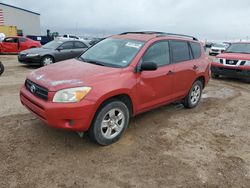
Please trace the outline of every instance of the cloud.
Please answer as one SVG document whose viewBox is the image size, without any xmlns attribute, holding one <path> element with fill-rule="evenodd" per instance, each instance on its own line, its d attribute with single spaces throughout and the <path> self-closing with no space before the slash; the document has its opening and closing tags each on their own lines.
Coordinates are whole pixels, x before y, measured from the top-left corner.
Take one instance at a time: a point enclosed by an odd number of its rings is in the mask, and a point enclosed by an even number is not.
<svg viewBox="0 0 250 188">
<path fill-rule="evenodd" d="M 207 1 L 193 0 L 105 0 L 74 0 L 68 1 L 52 0 L 45 0 L 34 3 L 34 0 L 9 0 L 4 3 L 6 3 L 19 6 L 30 10 L 39 12 L 41 15 L 41 24 L 43 29 L 49 28 L 54 31 L 58 31 L 62 33 L 71 32 L 79 34 L 89 32 L 98 32 L 102 34 L 110 34 L 130 30 L 155 30 L 188 34 L 196 36 L 203 39 L 218 40 L 218 39 L 225 40 L 243 38 L 250 35 L 250 23 L 248 18 L 250 10 L 250 4 L 248 0 L 229 1 L 225 0 L 211 0 Z"/>
</svg>

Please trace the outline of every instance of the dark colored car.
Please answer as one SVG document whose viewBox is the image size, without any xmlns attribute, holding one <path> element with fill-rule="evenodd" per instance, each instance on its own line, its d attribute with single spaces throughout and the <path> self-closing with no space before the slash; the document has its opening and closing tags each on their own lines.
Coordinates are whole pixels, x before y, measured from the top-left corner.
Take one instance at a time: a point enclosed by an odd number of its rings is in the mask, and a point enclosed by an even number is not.
<svg viewBox="0 0 250 188">
<path fill-rule="evenodd" d="M 177 101 L 182 101 L 185 107 L 190 108 L 197 106 L 201 98 L 202 91 L 208 82 L 210 77 L 210 63 L 205 53 L 202 45 L 196 38 L 192 37 L 174 34 L 157 32 L 131 32 L 109 37 L 101 41 L 82 54 L 79 58 L 72 59 L 61 63 L 41 68 L 35 71 L 28 76 L 20 92 L 20 98 L 23 105 L 38 117 L 52 127 L 64 129 L 79 132 L 88 132 L 91 139 L 102 145 L 107 145 L 117 141 L 126 129 L 129 123 L 130 117 L 157 107 Z"/>
<path fill-rule="evenodd" d="M 19 52 L 27 49 L 41 47 L 41 46 L 40 42 L 36 41 L 33 40 L 25 37 L 15 36 L 13 37 L 7 37 L 1 42 L 0 43 L 0 53 L 19 53 Z"/>
<path fill-rule="evenodd" d="M 77 40 L 54 40 L 39 48 L 25 50 L 19 53 L 18 58 L 19 62 L 22 63 L 30 65 L 39 65 L 44 66 L 52 64 L 56 62 L 68 59 L 71 59 L 79 56 L 85 51 L 89 48 L 89 44 L 84 43 L 83 41 Z"/>
<path fill-rule="evenodd" d="M 94 38 L 90 40 L 89 44 L 92 46 L 105 39 L 106 38 Z"/>
<path fill-rule="evenodd" d="M 217 79 L 220 75 L 229 77 L 238 78 L 243 78 L 247 80 L 250 80 L 250 43 L 248 42 L 239 42 L 237 43 L 233 43 L 229 46 L 225 52 L 216 56 L 211 65 L 212 77 Z"/>
</svg>

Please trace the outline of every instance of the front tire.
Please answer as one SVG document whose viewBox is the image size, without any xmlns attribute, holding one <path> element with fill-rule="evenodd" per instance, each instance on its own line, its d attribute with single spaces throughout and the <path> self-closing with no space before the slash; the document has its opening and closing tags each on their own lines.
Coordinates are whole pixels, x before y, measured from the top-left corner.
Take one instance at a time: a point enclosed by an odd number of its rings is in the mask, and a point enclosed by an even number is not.
<svg viewBox="0 0 250 188">
<path fill-rule="evenodd" d="M 119 140 L 119 139 L 126 129 L 128 125 L 130 117 L 128 108 L 123 102 L 116 100 L 107 103 L 99 110 L 98 111 L 93 122 L 91 127 L 89 131 L 89 135 L 92 140 L 103 146 L 111 144 Z"/>
<path fill-rule="evenodd" d="M 194 82 L 190 90 L 189 91 L 188 95 L 185 98 L 183 104 L 186 108 L 193 108 L 197 106 L 201 98 L 203 86 L 202 82 L 199 80 L 198 80 Z"/>
<path fill-rule="evenodd" d="M 50 56 L 44 56 L 41 61 L 41 65 L 43 66 L 47 66 L 54 63 L 54 59 Z"/>
</svg>

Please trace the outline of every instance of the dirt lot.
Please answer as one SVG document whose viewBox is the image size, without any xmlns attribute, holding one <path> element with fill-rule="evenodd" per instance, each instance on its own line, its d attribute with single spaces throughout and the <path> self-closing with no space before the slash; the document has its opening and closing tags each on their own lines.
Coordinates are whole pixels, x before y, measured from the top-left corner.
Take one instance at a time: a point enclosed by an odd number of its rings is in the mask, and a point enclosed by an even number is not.
<svg viewBox="0 0 250 188">
<path fill-rule="evenodd" d="M 80 138 L 77 134 L 49 128 L 26 110 L 19 102 L 19 89 L 24 80 L 26 75 L 34 69 L 18 64 L 15 56 L 0 56 L 0 60 L 4 63 L 6 70 L 0 79 L 0 187 L 21 187 L 25 188 L 44 187 L 99 187 L 103 188 L 118 187 L 222 187 L 250 187 L 250 84 L 235 80 L 227 79 L 211 80 L 203 95 L 202 101 L 197 108 L 188 110 L 177 104 L 166 106 L 146 113 L 133 118 L 127 131 L 120 141 L 110 146 L 102 147 L 90 142 L 88 138 Z"/>
</svg>

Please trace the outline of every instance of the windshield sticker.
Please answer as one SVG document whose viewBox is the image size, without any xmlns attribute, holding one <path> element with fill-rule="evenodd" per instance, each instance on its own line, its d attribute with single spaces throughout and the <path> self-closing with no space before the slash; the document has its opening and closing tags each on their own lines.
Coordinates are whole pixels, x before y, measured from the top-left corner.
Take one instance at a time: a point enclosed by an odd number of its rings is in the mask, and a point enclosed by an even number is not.
<svg viewBox="0 0 250 188">
<path fill-rule="evenodd" d="M 135 43 L 131 42 L 127 42 L 125 46 L 139 49 L 142 45 L 142 44 Z"/>
</svg>

